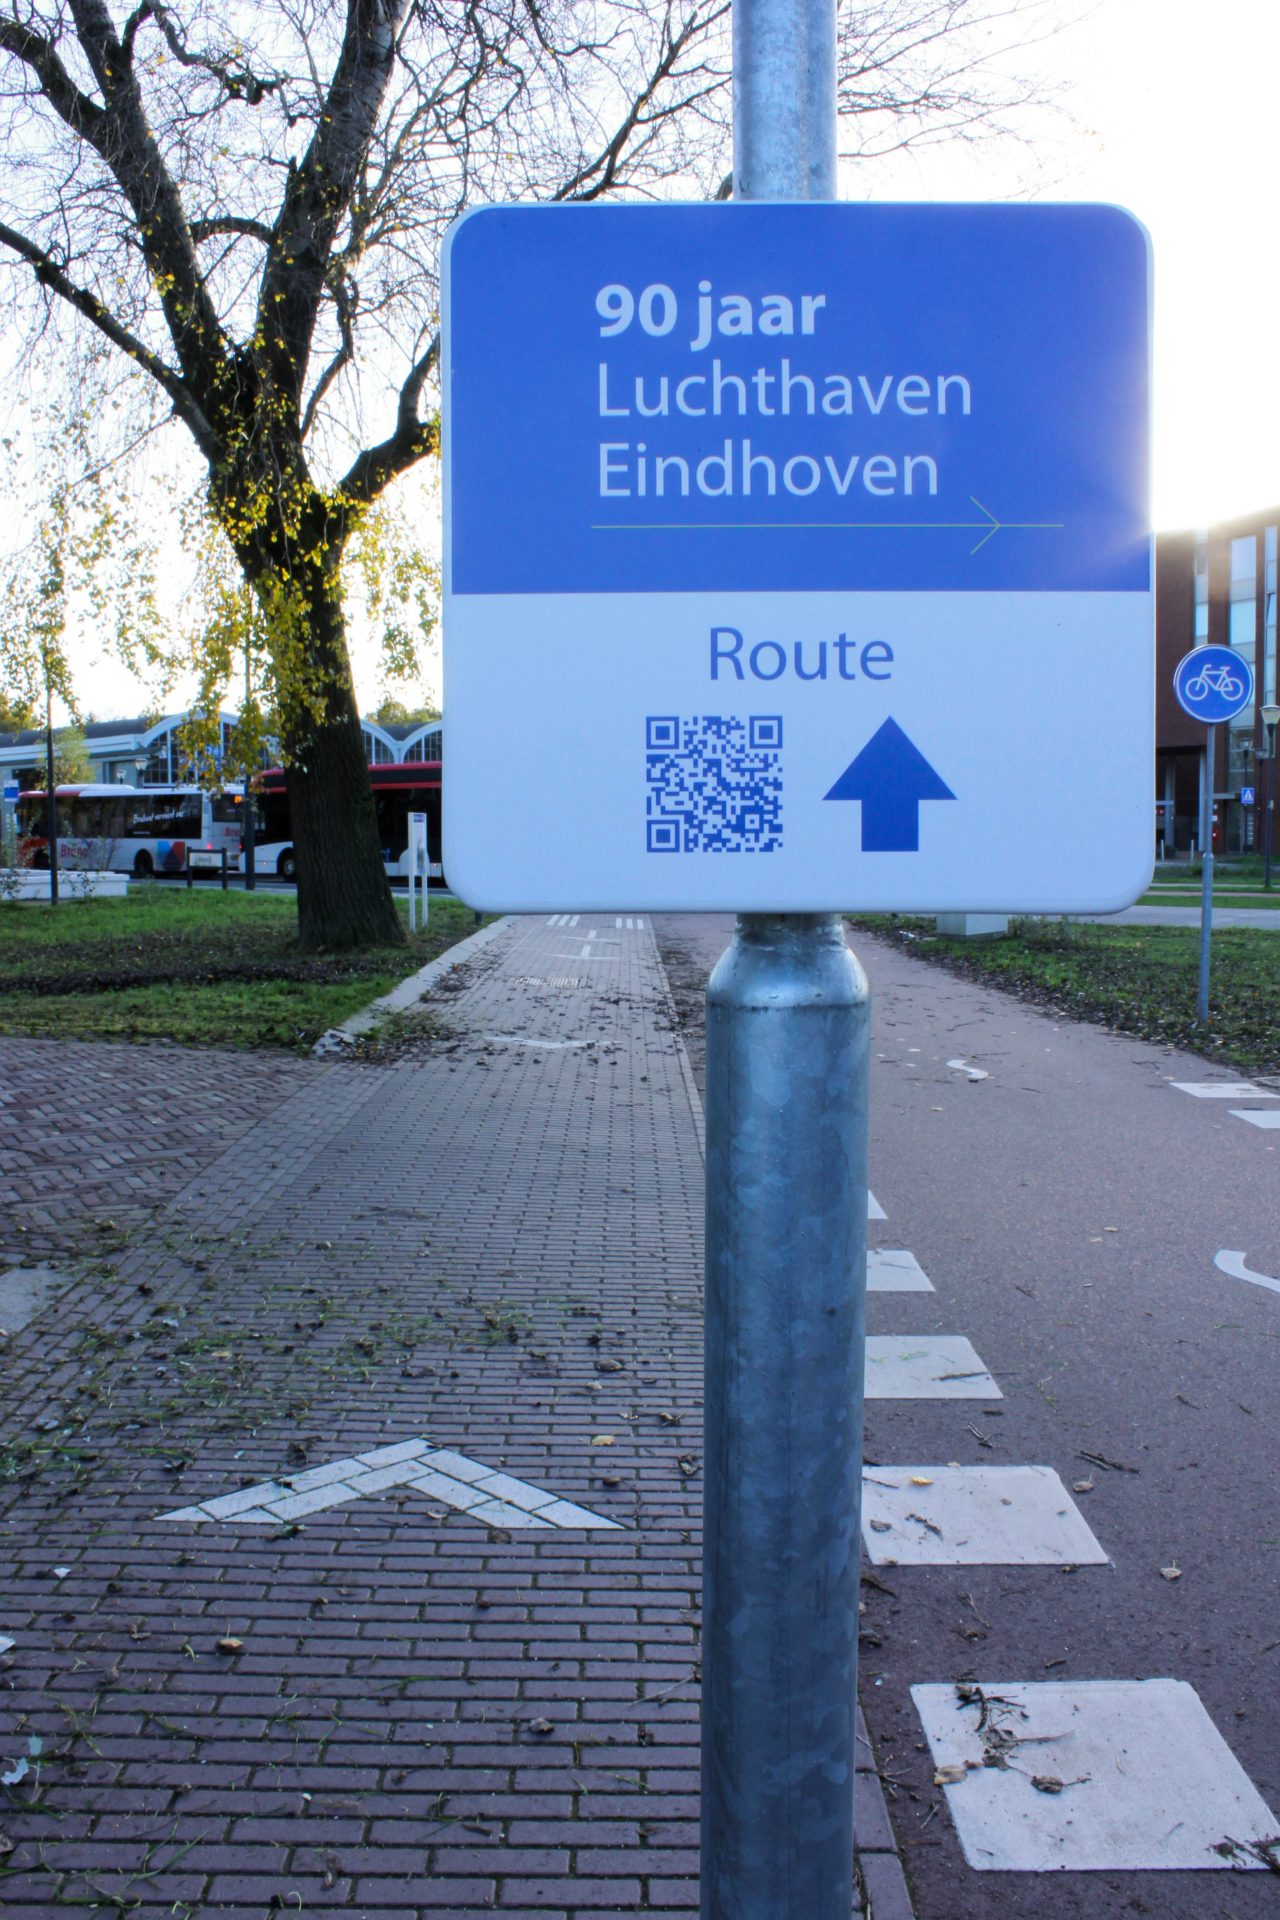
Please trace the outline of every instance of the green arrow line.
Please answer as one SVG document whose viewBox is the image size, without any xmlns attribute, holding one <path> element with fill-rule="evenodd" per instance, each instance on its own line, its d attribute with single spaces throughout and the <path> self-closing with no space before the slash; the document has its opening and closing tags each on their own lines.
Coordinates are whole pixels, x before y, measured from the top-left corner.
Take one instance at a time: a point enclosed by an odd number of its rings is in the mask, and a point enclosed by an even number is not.
<svg viewBox="0 0 1280 1920">
<path fill-rule="evenodd" d="M 1062 530 L 1064 522 L 1002 522 L 974 497 L 969 497 L 985 518 L 979 521 L 957 522 L 933 522 L 921 521 L 899 522 L 874 521 L 800 522 L 728 522 L 592 523 L 592 531 L 695 531 L 834 530 L 923 531 L 954 530 L 981 531 L 982 537 L 971 550 L 971 558 L 1000 530 Z"/>
</svg>

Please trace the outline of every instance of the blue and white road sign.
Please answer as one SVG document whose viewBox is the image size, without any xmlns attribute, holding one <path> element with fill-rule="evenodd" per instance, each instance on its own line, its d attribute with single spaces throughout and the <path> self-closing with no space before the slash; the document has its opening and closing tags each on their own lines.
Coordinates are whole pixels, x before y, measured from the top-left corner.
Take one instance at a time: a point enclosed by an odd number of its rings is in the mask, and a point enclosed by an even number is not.
<svg viewBox="0 0 1280 1920">
<path fill-rule="evenodd" d="M 3 786 L 2 795 L 4 802 L 8 804 L 16 804 L 20 794 L 19 784 L 15 781 L 6 781 Z"/>
<path fill-rule="evenodd" d="M 1211 725 L 1228 721 L 1253 701 L 1254 678 L 1251 666 L 1229 647 L 1213 645 L 1196 648 L 1180 660 L 1174 672 L 1174 692 L 1181 706 L 1193 718 Z"/>
<path fill-rule="evenodd" d="M 1121 906 L 1149 878 L 1153 713 L 1152 570 L 1147 508 L 1149 269 L 1146 233 L 1124 212 L 1108 207 L 759 205 L 491 208 L 467 216 L 451 229 L 445 263 L 445 864 L 452 883 L 476 905 L 513 908 L 1079 910 Z"/>
<path fill-rule="evenodd" d="M 1253 786 L 1243 786 L 1240 790 L 1240 804 L 1249 807 L 1255 805 L 1255 790 Z"/>
</svg>

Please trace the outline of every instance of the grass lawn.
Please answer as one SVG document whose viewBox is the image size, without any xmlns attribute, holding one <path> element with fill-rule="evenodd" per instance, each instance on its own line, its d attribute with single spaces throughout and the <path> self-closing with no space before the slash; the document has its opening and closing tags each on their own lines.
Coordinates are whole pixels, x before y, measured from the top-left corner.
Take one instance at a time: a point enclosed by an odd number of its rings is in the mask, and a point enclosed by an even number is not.
<svg viewBox="0 0 1280 1920">
<path fill-rule="evenodd" d="M 412 937 L 408 946 L 356 953 L 301 954 L 296 947 L 296 905 L 292 895 L 181 887 L 161 881 L 134 885 L 125 899 L 65 900 L 54 910 L 46 903 L 0 903 L 0 1034 L 166 1041 L 203 1045 L 308 1049 L 319 1036 L 475 929 L 475 914 L 455 901 L 431 900 L 428 930 Z"/>
<path fill-rule="evenodd" d="M 1209 1027 L 1201 1029 L 1195 1019 L 1199 947 L 1199 927 L 1102 926 L 1077 922 L 1013 920 L 1006 936 L 965 940 L 937 937 L 932 920 L 878 916 L 854 921 L 900 942 L 916 955 L 1078 1019 L 1094 1021 L 1149 1040 L 1183 1047 L 1251 1074 L 1280 1074 L 1280 933 L 1262 929 L 1219 929 L 1213 935 Z"/>
<path fill-rule="evenodd" d="M 1264 888 L 1265 863 L 1260 855 L 1218 855 L 1215 861 L 1213 895 L 1215 907 L 1241 907 L 1280 910 L 1280 856 L 1273 861 L 1272 889 Z M 1140 900 L 1143 905 L 1161 905 L 1198 906 L 1201 898 L 1201 875 L 1198 863 L 1157 863 L 1150 887 Z"/>
</svg>

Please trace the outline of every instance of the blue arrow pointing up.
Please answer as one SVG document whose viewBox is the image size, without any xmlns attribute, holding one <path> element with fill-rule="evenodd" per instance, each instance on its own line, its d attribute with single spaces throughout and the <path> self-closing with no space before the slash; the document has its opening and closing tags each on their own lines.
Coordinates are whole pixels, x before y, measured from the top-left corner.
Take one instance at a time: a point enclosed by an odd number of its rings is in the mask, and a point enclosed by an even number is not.
<svg viewBox="0 0 1280 1920">
<path fill-rule="evenodd" d="M 888 717 L 825 795 L 825 800 L 856 800 L 862 802 L 861 843 L 863 852 L 916 852 L 919 848 L 919 806 L 924 800 L 954 800 L 956 796 L 892 718 Z"/>
</svg>

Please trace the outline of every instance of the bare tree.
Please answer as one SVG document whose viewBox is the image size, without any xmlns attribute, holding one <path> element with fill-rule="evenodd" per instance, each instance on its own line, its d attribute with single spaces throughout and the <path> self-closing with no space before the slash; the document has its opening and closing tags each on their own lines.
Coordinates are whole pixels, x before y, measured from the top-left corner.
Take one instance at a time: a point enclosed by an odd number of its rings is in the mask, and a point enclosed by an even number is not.
<svg viewBox="0 0 1280 1920">
<path fill-rule="evenodd" d="M 387 487 L 437 450 L 438 254 L 444 227 L 466 205 L 495 200 L 589 201 L 612 194 L 714 193 L 728 163 L 729 0 L 187 0 L 141 0 L 128 12 L 106 0 L 0 0 L 0 91 L 9 159 L 0 207 L 0 245 L 9 251 L 13 301 L 56 357 L 77 328 L 105 341 L 137 373 L 131 405 L 183 423 L 207 467 L 210 504 L 264 615 L 299 854 L 299 932 L 304 945 L 341 945 L 401 937 L 381 864 L 347 652 L 339 563 L 353 531 Z M 865 151 L 941 129 L 974 131 L 1019 97 L 984 72 L 982 47 L 991 22 L 1039 13 L 1039 0 L 880 0 L 842 13 L 841 101 Z"/>
</svg>

